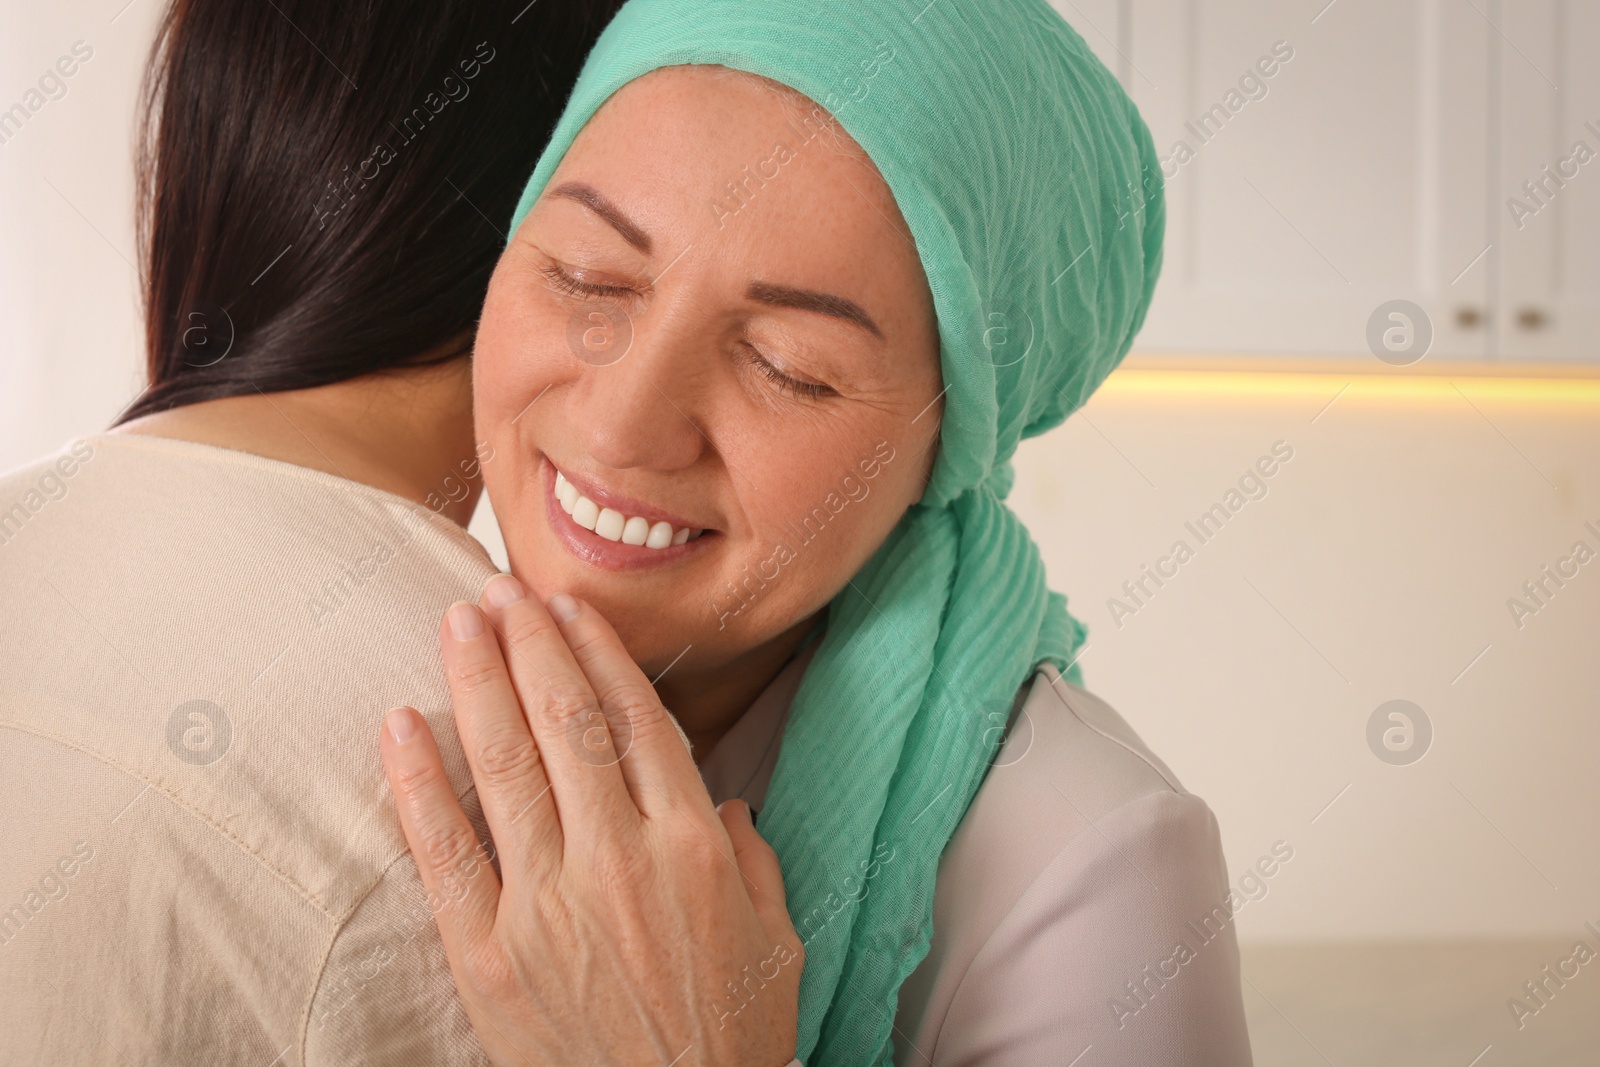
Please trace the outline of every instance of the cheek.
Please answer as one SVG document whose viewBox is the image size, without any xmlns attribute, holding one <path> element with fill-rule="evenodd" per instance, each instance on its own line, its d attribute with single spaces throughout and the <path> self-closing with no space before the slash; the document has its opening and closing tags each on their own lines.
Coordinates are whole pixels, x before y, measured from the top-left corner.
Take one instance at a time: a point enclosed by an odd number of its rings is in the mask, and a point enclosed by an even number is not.
<svg viewBox="0 0 1600 1067">
<path fill-rule="evenodd" d="M 743 456 L 729 464 L 753 473 L 751 478 L 735 480 L 748 526 L 737 552 L 729 554 L 727 580 L 751 610 L 739 621 L 755 629 L 782 629 L 830 600 L 880 545 L 920 490 L 917 449 L 907 440 L 894 440 L 894 429 L 905 425 L 872 415 L 852 422 L 820 418 L 799 429 L 791 424 L 781 432 L 759 430 L 741 441 Z"/>
<path fill-rule="evenodd" d="M 490 291 L 477 336 L 474 354 L 474 400 L 480 435 L 498 435 L 563 372 L 563 361 L 559 359 L 559 324 L 547 301 Z"/>
<path fill-rule="evenodd" d="M 541 516 L 543 483 L 538 476 L 538 451 L 533 445 L 534 431 L 541 423 L 541 406 L 556 403 L 548 393 L 572 373 L 571 361 L 560 358 L 565 351 L 547 301 L 491 285 L 475 342 L 473 362 L 473 402 L 476 439 L 483 443 L 487 456 L 480 466 L 485 487 L 500 522 L 507 549 L 520 572 L 545 555 L 531 550 L 543 533 Z M 524 577 L 537 581 L 537 574 L 524 573 Z"/>
</svg>

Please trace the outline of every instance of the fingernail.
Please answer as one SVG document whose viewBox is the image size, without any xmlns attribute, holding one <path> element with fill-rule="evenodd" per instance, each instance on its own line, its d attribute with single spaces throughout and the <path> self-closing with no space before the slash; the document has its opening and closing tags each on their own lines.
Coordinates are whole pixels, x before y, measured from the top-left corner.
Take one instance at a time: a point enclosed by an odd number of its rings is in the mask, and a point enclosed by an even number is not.
<svg viewBox="0 0 1600 1067">
<path fill-rule="evenodd" d="M 484 598 L 493 608 L 502 609 L 524 598 L 525 592 L 520 582 L 511 574 L 500 574 L 490 580 L 484 590 Z"/>
<path fill-rule="evenodd" d="M 386 715 L 385 723 L 395 743 L 404 744 L 411 740 L 418 733 L 418 714 L 410 708 L 402 706 L 393 709 Z"/>
<path fill-rule="evenodd" d="M 546 605 L 558 624 L 563 624 L 575 618 L 579 612 L 579 606 L 576 600 L 568 594 L 558 593 L 550 598 Z"/>
<path fill-rule="evenodd" d="M 475 606 L 461 601 L 453 606 L 447 611 L 447 620 L 453 637 L 458 641 L 465 641 L 479 637 L 483 632 L 482 616 Z"/>
</svg>

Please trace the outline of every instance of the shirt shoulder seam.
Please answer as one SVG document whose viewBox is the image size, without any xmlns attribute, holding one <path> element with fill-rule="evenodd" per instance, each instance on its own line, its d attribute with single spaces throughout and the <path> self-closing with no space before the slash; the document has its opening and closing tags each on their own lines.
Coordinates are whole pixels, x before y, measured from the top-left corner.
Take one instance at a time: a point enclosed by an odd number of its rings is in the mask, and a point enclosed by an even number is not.
<svg viewBox="0 0 1600 1067">
<path fill-rule="evenodd" d="M 348 929 L 356 914 L 368 898 L 387 880 L 396 864 L 411 852 L 409 846 L 398 850 L 384 867 L 378 878 L 355 900 L 342 918 L 337 919 L 328 939 L 327 944 L 307 998 L 300 1025 L 298 1055 L 302 1067 L 306 1066 L 310 1021 L 338 940 Z M 457 796 L 458 803 L 476 791 L 475 782 Z M 430 919 L 432 907 L 430 902 Z"/>
<path fill-rule="evenodd" d="M 173 804 L 205 824 L 297 893 L 306 903 L 336 926 L 340 920 L 306 888 L 289 874 L 267 859 L 218 821 L 165 785 L 109 756 L 48 732 L 13 722 L 0 722 L 0 727 L 39 738 L 77 752 L 120 772 L 167 797 Z"/>
<path fill-rule="evenodd" d="M 1121 738 L 1109 733 L 1085 716 L 1078 705 L 1074 687 L 1051 665 L 1046 665 L 1044 672 L 1055 694 L 1069 713 L 1086 728 L 1109 741 L 1139 760 L 1160 778 L 1173 793 L 1188 796 L 1188 792 L 1164 766 L 1153 761 L 1150 755 Z"/>
</svg>

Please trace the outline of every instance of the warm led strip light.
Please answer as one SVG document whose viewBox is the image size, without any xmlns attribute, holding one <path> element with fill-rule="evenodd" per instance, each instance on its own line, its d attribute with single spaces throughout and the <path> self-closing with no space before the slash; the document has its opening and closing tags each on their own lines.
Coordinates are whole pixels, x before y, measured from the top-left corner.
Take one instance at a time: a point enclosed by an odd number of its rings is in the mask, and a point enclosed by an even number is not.
<svg viewBox="0 0 1600 1067">
<path fill-rule="evenodd" d="M 1284 359 L 1281 369 L 1264 366 L 1267 361 L 1253 361 L 1252 369 L 1235 369 L 1227 363 L 1208 368 L 1203 357 L 1193 357 L 1194 368 L 1174 368 L 1174 360 L 1130 357 L 1129 362 L 1111 375 L 1095 394 L 1102 399 L 1170 397 L 1245 398 L 1332 397 L 1348 387 L 1347 396 L 1368 400 L 1460 400 L 1463 395 L 1476 399 L 1568 404 L 1600 404 L 1600 367 L 1582 377 L 1589 368 L 1560 368 L 1573 376 L 1539 373 L 1524 376 L 1516 365 L 1505 366 L 1503 374 L 1486 365 L 1439 365 L 1426 372 L 1352 373 L 1324 370 L 1313 360 Z"/>
</svg>

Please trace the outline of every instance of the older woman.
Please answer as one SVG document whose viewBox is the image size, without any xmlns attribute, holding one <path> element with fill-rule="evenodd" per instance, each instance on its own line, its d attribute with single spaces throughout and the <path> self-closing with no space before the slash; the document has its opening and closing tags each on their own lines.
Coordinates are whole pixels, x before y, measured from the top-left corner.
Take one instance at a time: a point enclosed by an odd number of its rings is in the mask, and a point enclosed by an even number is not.
<svg viewBox="0 0 1600 1067">
<path fill-rule="evenodd" d="M 1249 1063 L 1216 822 L 1111 709 L 1074 684 L 1083 630 L 1046 586 L 1038 551 L 1004 502 L 1017 441 L 1061 422 L 1117 364 L 1141 323 L 1159 270 L 1164 211 L 1149 136 L 1130 101 L 1078 37 L 1040 1 L 831 4 L 818 0 L 633 0 L 603 36 L 523 197 L 484 309 L 475 355 L 476 425 L 497 456 L 484 470 L 515 570 L 449 611 L 440 636 L 464 744 L 499 854 L 500 874 L 451 879 L 475 845 L 418 715 L 397 708 L 384 739 L 385 757 L 468 1013 L 492 1059 L 499 1061 L 865 1064 Z M 770 853 L 744 817 L 756 809 Z"/>
</svg>

